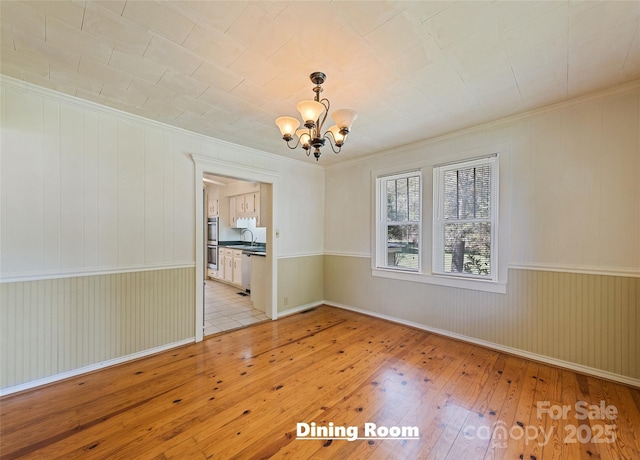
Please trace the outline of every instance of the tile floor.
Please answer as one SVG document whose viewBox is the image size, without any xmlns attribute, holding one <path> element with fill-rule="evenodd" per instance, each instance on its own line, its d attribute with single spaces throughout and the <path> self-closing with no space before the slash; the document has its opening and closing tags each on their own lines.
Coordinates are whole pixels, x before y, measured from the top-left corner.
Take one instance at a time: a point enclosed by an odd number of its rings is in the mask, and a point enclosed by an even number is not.
<svg viewBox="0 0 640 460">
<path fill-rule="evenodd" d="M 205 287 L 204 336 L 245 326 L 255 323 L 267 320 L 267 316 L 262 312 L 254 309 L 251 301 L 250 296 L 243 296 L 237 293 L 244 291 L 240 288 L 234 287 L 223 283 L 211 280 L 206 280 Z"/>
</svg>

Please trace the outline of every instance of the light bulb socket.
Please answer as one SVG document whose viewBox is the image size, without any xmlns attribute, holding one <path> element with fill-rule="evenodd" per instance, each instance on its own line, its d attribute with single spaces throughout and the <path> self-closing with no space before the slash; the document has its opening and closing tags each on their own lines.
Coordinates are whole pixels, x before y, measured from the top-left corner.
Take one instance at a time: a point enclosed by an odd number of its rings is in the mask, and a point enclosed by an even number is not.
<svg viewBox="0 0 640 460">
<path fill-rule="evenodd" d="M 308 120 L 306 121 L 305 121 L 304 125 L 307 129 L 311 129 L 315 128 L 316 124 L 316 122 L 312 120 Z"/>
</svg>

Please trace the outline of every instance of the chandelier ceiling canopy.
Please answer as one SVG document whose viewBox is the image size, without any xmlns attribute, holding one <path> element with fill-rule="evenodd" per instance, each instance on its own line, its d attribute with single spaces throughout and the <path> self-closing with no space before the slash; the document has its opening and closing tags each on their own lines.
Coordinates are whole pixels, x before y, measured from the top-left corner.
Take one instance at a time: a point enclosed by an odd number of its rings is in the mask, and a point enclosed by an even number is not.
<svg viewBox="0 0 640 460">
<path fill-rule="evenodd" d="M 297 118 L 285 116 L 276 119 L 276 123 L 280 130 L 283 138 L 290 149 L 295 149 L 301 144 L 309 156 L 313 147 L 314 157 L 318 160 L 321 154 L 320 148 L 325 146 L 327 139 L 334 153 L 339 153 L 351 129 L 352 124 L 357 117 L 357 113 L 349 109 L 341 109 L 334 111 L 331 115 L 336 124 L 332 126 L 323 133 L 323 127 L 330 109 L 330 101 L 325 98 L 320 99 L 320 94 L 323 90 L 321 85 L 326 81 L 326 75 L 322 72 L 315 72 L 310 75 L 310 81 L 316 85 L 313 89 L 315 96 L 313 100 L 305 100 L 298 103 L 296 107 L 303 121 L 304 128 L 298 129 L 301 123 Z M 293 138 L 297 136 L 297 141 L 292 145 Z"/>
</svg>

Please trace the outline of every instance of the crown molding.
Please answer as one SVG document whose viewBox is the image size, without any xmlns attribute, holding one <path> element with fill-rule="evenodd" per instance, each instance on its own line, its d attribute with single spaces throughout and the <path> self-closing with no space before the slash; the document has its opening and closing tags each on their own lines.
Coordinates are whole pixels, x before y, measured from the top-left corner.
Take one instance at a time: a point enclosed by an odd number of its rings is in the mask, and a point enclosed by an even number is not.
<svg viewBox="0 0 640 460">
<path fill-rule="evenodd" d="M 16 89 L 52 100 L 64 103 L 110 116 L 114 116 L 132 122 L 145 124 L 149 126 L 168 131 L 178 135 L 188 136 L 203 141 L 216 144 L 218 146 L 241 151 L 253 155 L 264 157 L 271 160 L 287 163 L 300 167 L 313 168 L 317 169 L 318 165 L 306 161 L 275 154 L 219 139 L 162 122 L 154 120 L 95 102 L 83 99 L 48 88 L 43 87 L 5 75 L 0 74 L 0 86 Z"/>
<path fill-rule="evenodd" d="M 559 112 L 580 105 L 640 92 L 640 78 L 617 86 L 597 91 L 546 106 L 530 110 L 491 121 L 449 132 L 427 139 L 370 154 L 356 157 L 324 166 L 325 169 L 333 169 L 386 157 L 390 155 L 396 155 L 443 142 L 449 140 L 490 129 L 508 126 L 522 120 L 549 113 Z"/>
</svg>

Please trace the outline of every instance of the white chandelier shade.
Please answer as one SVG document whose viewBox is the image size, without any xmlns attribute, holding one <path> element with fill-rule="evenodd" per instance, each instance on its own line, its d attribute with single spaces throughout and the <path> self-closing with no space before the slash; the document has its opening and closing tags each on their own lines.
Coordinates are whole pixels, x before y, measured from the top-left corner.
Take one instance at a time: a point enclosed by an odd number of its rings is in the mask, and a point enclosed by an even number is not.
<svg viewBox="0 0 640 460">
<path fill-rule="evenodd" d="M 296 107 L 301 116 L 303 122 L 316 122 L 320 116 L 325 110 L 325 106 L 319 102 L 311 100 L 306 100 L 298 103 Z"/>
<path fill-rule="evenodd" d="M 347 109 L 340 109 L 333 112 L 332 117 L 336 124 L 341 129 L 346 128 L 349 132 L 353 123 L 357 117 L 357 113 L 353 110 Z"/>
<path fill-rule="evenodd" d="M 287 136 L 293 136 L 301 122 L 297 119 L 292 117 L 284 116 L 285 117 L 280 117 L 276 119 L 276 123 L 280 130 L 283 137 Z"/>
</svg>

